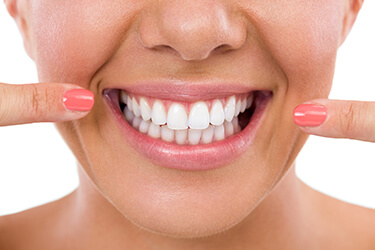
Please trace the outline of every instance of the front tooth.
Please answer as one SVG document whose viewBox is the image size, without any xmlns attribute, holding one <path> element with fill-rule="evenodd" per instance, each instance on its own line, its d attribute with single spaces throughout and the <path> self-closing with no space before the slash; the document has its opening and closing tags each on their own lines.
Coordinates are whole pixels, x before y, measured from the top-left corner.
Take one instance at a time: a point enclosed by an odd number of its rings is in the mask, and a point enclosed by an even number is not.
<svg viewBox="0 0 375 250">
<path fill-rule="evenodd" d="M 242 101 L 241 100 L 241 105 L 240 112 L 242 113 L 246 110 L 247 102 L 247 101 L 244 97 Z"/>
<path fill-rule="evenodd" d="M 210 119 L 210 115 L 206 103 L 202 101 L 194 103 L 190 111 L 189 118 L 189 127 L 192 129 L 204 129 L 208 127 L 209 125 Z"/>
<path fill-rule="evenodd" d="M 149 129 L 150 123 L 152 122 L 148 121 L 145 121 L 143 119 L 139 127 L 139 131 L 142 133 L 147 133 Z"/>
<path fill-rule="evenodd" d="M 227 137 L 228 135 L 228 137 L 234 134 L 234 127 L 232 122 L 230 122 L 226 121 L 225 123 L 224 121 L 224 126 L 226 134 Z"/>
<path fill-rule="evenodd" d="M 232 121 L 233 117 L 235 113 L 235 107 L 236 105 L 235 96 L 231 96 L 228 100 L 225 106 L 224 111 L 225 115 L 225 119 L 228 121 Z"/>
<path fill-rule="evenodd" d="M 140 98 L 140 105 L 141 115 L 143 119 L 144 120 L 146 121 L 150 119 L 151 117 L 151 109 L 148 103 L 145 98 L 141 97 L 143 98 Z"/>
<path fill-rule="evenodd" d="M 138 128 L 143 120 L 139 117 L 135 117 L 132 123 L 132 126 L 137 129 L 138 129 Z"/>
<path fill-rule="evenodd" d="M 134 112 L 135 116 L 139 117 L 141 113 L 140 107 L 139 106 L 137 102 L 135 97 L 133 97 L 132 102 L 133 114 Z"/>
<path fill-rule="evenodd" d="M 214 135 L 214 136 L 217 142 L 218 141 L 223 140 L 225 138 L 225 134 L 224 125 L 219 125 L 221 126 L 215 126 Z"/>
<path fill-rule="evenodd" d="M 188 127 L 188 119 L 187 114 L 183 105 L 176 103 L 172 103 L 168 111 L 167 122 L 167 126 L 171 129 L 178 130 L 187 129 Z"/>
<path fill-rule="evenodd" d="M 123 91 L 121 91 L 120 94 L 120 99 L 122 103 L 126 104 L 127 102 L 128 97 L 126 93 Z"/>
<path fill-rule="evenodd" d="M 211 143 L 213 138 L 214 132 L 214 126 L 210 125 L 209 127 L 202 131 L 202 142 L 206 144 Z"/>
<path fill-rule="evenodd" d="M 175 133 L 175 139 L 177 144 L 184 144 L 186 143 L 187 135 L 187 129 L 183 129 L 185 130 L 176 130 Z"/>
<path fill-rule="evenodd" d="M 128 108 L 128 107 L 127 105 L 124 109 L 124 115 L 126 119 L 129 123 L 132 123 L 133 120 L 135 116 L 134 116 L 133 112 L 131 112 Z"/>
<path fill-rule="evenodd" d="M 157 125 L 164 125 L 167 121 L 166 114 L 164 106 L 162 102 L 158 100 L 156 100 L 153 105 L 151 116 L 152 122 Z"/>
<path fill-rule="evenodd" d="M 254 96 L 254 94 L 252 94 L 248 97 L 247 102 L 246 109 L 250 108 L 253 102 Z"/>
<path fill-rule="evenodd" d="M 213 125 L 221 125 L 224 121 L 225 118 L 223 106 L 221 102 L 221 101 L 216 99 L 213 103 L 211 108 L 210 115 L 210 123 Z"/>
<path fill-rule="evenodd" d="M 188 140 L 191 145 L 197 145 L 199 142 L 201 137 L 202 131 L 203 130 L 197 129 L 189 129 L 188 132 Z"/>
<path fill-rule="evenodd" d="M 161 131 L 160 126 L 153 123 L 150 123 L 149 130 L 148 129 L 148 134 L 149 136 L 157 139 L 158 138 L 160 138 L 160 133 Z"/>
<path fill-rule="evenodd" d="M 239 98 L 236 103 L 235 109 L 235 113 L 234 116 L 238 116 L 240 112 L 241 108 L 241 101 Z"/>
<path fill-rule="evenodd" d="M 167 125 L 163 125 L 161 128 L 161 137 L 164 141 L 171 142 L 174 140 L 174 131 L 170 129 L 169 129 Z"/>
</svg>

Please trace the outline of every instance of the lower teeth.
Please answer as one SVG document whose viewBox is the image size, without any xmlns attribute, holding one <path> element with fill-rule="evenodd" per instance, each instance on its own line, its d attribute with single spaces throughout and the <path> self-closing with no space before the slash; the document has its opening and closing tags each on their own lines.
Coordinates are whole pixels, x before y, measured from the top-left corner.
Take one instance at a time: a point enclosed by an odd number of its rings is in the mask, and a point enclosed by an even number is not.
<svg viewBox="0 0 375 250">
<path fill-rule="evenodd" d="M 193 129 L 173 130 L 167 127 L 167 125 L 156 125 L 149 120 L 145 121 L 140 117 L 136 117 L 126 106 L 122 108 L 125 120 L 135 129 L 142 133 L 146 134 L 151 137 L 156 139 L 160 139 L 167 142 L 174 143 L 181 145 L 185 145 L 190 144 L 190 145 L 205 144 L 211 143 L 216 141 L 220 141 L 226 139 L 231 136 L 240 132 L 243 128 L 244 123 L 242 118 L 240 117 L 240 123 L 239 121 L 239 117 L 234 117 L 231 122 L 226 121 L 221 125 L 217 126 L 213 125 L 209 125 L 209 127 L 205 129 Z M 246 111 L 239 116 L 247 113 Z M 249 119 L 245 119 L 248 123 Z"/>
</svg>

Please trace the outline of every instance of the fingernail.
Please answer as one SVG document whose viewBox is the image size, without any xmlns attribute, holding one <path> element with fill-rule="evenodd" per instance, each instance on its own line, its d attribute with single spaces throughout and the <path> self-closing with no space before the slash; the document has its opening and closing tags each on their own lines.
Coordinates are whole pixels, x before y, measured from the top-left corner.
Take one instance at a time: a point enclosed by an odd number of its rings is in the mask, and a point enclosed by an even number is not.
<svg viewBox="0 0 375 250">
<path fill-rule="evenodd" d="M 73 89 L 65 92 L 63 96 L 63 103 L 64 107 L 68 110 L 75 111 L 89 111 L 93 107 L 94 101 L 94 95 L 91 91 L 84 89 Z"/>
<path fill-rule="evenodd" d="M 327 110 L 324 106 L 315 104 L 301 104 L 294 109 L 294 122 L 299 126 L 311 126 L 313 127 L 321 125 L 326 119 L 327 115 Z"/>
</svg>

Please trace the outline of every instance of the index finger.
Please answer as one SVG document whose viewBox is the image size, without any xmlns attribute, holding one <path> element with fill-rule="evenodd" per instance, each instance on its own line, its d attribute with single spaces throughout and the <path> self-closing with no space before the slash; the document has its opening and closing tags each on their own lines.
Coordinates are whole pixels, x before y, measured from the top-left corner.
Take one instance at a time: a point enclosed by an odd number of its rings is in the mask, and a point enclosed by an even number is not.
<svg viewBox="0 0 375 250">
<path fill-rule="evenodd" d="M 303 104 L 296 107 L 294 111 L 294 121 L 304 131 L 311 134 L 327 137 L 338 138 L 344 138 L 355 139 L 364 141 L 375 142 L 375 102 L 353 101 L 321 99 L 316 99 Z"/>
<path fill-rule="evenodd" d="M 44 83 L 17 85 L 11 84 L 0 83 L 0 126 L 20 124 L 36 122 L 58 122 L 78 119 L 86 115 L 93 105 L 94 101 L 94 96 L 92 92 L 73 84 L 57 83 Z"/>
</svg>

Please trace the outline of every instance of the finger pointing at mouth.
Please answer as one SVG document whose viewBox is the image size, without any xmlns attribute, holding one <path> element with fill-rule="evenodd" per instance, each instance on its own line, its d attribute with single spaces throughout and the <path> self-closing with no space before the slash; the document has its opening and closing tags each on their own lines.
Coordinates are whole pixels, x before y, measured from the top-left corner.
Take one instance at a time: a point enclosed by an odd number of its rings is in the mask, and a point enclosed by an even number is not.
<svg viewBox="0 0 375 250">
<path fill-rule="evenodd" d="M 304 132 L 320 136 L 336 138 L 344 138 L 360 140 L 364 141 L 375 142 L 375 102 L 352 101 L 340 100 L 316 99 L 297 106 L 293 112 L 295 124 L 299 126 Z"/>
<path fill-rule="evenodd" d="M 94 103 L 94 94 L 90 91 L 82 88 L 77 85 L 62 83 L 48 83 L 26 84 L 20 85 L 0 83 L 0 126 L 4 126 L 37 122 L 60 122 L 78 119 L 88 114 Z"/>
</svg>

